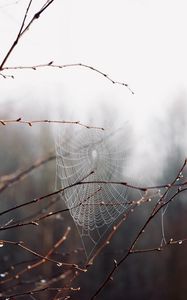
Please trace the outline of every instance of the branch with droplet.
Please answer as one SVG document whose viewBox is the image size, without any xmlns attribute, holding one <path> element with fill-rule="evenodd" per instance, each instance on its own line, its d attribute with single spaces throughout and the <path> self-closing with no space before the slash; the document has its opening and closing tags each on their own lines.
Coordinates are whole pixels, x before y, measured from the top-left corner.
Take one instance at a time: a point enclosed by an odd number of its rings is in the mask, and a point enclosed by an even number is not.
<svg viewBox="0 0 187 300">
<path fill-rule="evenodd" d="M 182 166 L 179 171 L 178 171 L 176 176 L 172 182 L 167 188 L 163 194 L 160 197 L 154 206 L 150 214 L 143 225 L 138 232 L 125 255 L 118 261 L 116 261 L 111 271 L 109 272 L 104 280 L 96 291 L 92 296 L 90 299 L 92 300 L 96 298 L 106 286 L 113 277 L 114 274 L 133 252 L 136 245 L 142 235 L 147 227 L 154 218 L 161 210 L 162 208 L 166 206 L 176 198 L 176 196 L 177 196 L 183 192 L 187 191 L 187 188 L 185 187 L 182 189 L 180 185 L 179 187 L 175 193 L 167 200 L 166 201 L 166 197 L 168 194 L 169 190 L 171 190 L 176 184 L 180 179 L 187 164 L 187 160 L 186 158 Z"/>
<path fill-rule="evenodd" d="M 1 285 L 11 281 L 15 279 L 20 279 L 21 276 L 27 272 L 32 270 L 42 265 L 47 262 L 51 262 L 55 264 L 56 266 L 61 267 L 71 268 L 78 270 L 85 273 L 85 269 L 80 268 L 78 265 L 64 262 L 55 260 L 49 257 L 51 257 L 51 256 L 58 247 L 60 247 L 67 238 L 70 232 L 71 228 L 69 227 L 68 227 L 65 232 L 64 234 L 54 245 L 48 252 L 45 256 L 44 256 L 39 253 L 35 251 L 34 251 L 27 246 L 25 244 L 23 241 L 15 242 L 14 241 L 0 240 L 0 247 L 2 247 L 9 244 L 10 245 L 14 245 L 19 247 L 23 249 L 37 257 L 41 259 L 40 260 L 36 262 L 30 264 L 25 268 L 23 269 L 13 276 L 9 276 L 9 277 L 0 282 Z"/>
<path fill-rule="evenodd" d="M 186 187 L 187 183 L 186 181 L 182 183 L 176 183 L 176 180 L 177 182 L 180 177 L 181 179 L 182 169 L 178 175 L 177 174 L 177 178 L 174 183 L 168 184 L 155 186 L 151 186 L 145 187 L 133 185 L 126 182 L 116 181 L 105 181 L 101 180 L 97 181 L 83 181 L 87 178 L 92 174 L 95 172 L 91 172 L 79 181 L 65 187 L 59 189 L 55 191 L 39 197 L 32 200 L 10 208 L 1 212 L 0 211 L 0 216 L 4 215 L 20 208 L 30 205 L 34 204 L 52 196 L 58 195 L 58 194 L 62 193 L 68 189 L 70 189 L 76 186 L 83 185 L 93 184 L 98 183 L 96 184 L 115 185 L 120 185 L 136 190 L 147 193 L 148 190 L 154 190 L 162 188 L 165 188 L 165 193 L 161 194 L 158 202 L 156 207 L 156 209 L 158 205 L 160 207 L 165 196 L 171 188 L 176 187 L 178 188 L 178 192 L 182 192 L 186 189 L 181 187 Z M 9 225 L 5 227 L 0 227 L 0 231 L 10 229 L 19 226 L 25 226 L 26 224 L 24 223 L 22 224 Z M 47 213 L 46 218 L 50 215 L 56 214 L 56 212 L 49 212 L 51 213 Z M 68 208 L 60 211 L 58 212 L 65 212 L 71 210 Z M 38 224 L 37 222 L 32 222 L 32 221 L 27 224 L 39 225 Z M 100 206 L 103 203 L 99 203 Z M 185 160 L 185 164 L 186 166 L 186 162 Z"/>
</svg>

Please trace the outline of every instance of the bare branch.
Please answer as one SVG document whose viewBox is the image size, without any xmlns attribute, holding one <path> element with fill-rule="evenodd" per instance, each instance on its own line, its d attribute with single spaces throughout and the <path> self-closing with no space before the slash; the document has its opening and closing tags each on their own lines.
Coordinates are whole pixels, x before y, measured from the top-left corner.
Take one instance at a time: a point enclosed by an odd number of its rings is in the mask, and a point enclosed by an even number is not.
<svg viewBox="0 0 187 300">
<path fill-rule="evenodd" d="M 54 64 L 53 60 L 49 62 L 44 64 L 33 65 L 31 66 L 20 66 L 4 67 L 1 69 L 0 70 L 4 71 L 5 70 L 35 70 L 43 68 L 55 68 L 60 69 L 76 67 L 80 67 L 88 69 L 97 73 L 104 77 L 112 83 L 115 84 L 125 86 L 133 95 L 134 93 L 132 89 L 131 89 L 127 83 L 113 80 L 110 76 L 105 73 L 97 68 L 94 67 L 86 64 L 81 63 L 63 64 L 65 65 Z"/>
<path fill-rule="evenodd" d="M 61 188 L 53 192 L 34 199 L 30 201 L 21 204 L 8 209 L 0 213 L 0 217 L 1 216 L 15 210 L 38 202 L 49 197 L 60 194 L 66 190 L 76 186 L 96 183 L 99 184 L 106 184 L 106 185 L 110 184 L 121 185 L 133 189 L 141 191 L 146 192 L 150 189 L 162 188 L 166 188 L 165 192 L 159 201 L 159 205 L 162 200 L 168 192 L 168 190 L 172 187 L 177 187 L 186 186 L 187 182 L 174 184 L 176 181 L 174 183 L 167 185 L 169 184 L 157 186 L 144 187 L 128 184 L 127 182 L 113 181 L 105 181 L 101 180 L 97 181 L 83 181 L 89 176 L 94 173 L 92 172 L 79 181 L 72 184 L 63 188 Z M 0 230 L 4 230 L 10 228 L 12 228 L 11 225 L 9 226 L 4 228 L 0 228 Z M 177 180 L 180 176 L 181 170 L 180 172 L 176 180 Z M 74 209 L 70 207 L 69 210 Z M 68 209 L 66 210 L 66 209 L 62 211 L 66 211 L 68 210 Z M 186 159 L 185 161 L 185 166 L 186 164 Z"/>
<path fill-rule="evenodd" d="M 10 55 L 16 46 L 17 45 L 22 33 L 23 27 L 24 27 L 28 12 L 29 12 L 30 7 L 32 3 L 32 0 L 30 0 L 25 13 L 20 29 L 15 40 L 7 53 L 2 62 L 0 66 L 0 70 L 2 70 L 3 67 Z"/>
<path fill-rule="evenodd" d="M 61 266 L 71 266 L 75 267 L 72 263 L 72 266 L 71 264 L 69 265 L 69 264 L 54 260 L 40 254 L 35 251 L 30 249 L 29 247 L 25 246 L 23 241 L 19 241 L 19 242 L 4 240 L 0 240 L 0 245 L 2 246 L 3 244 L 3 246 L 7 244 L 14 245 L 19 247 L 23 249 L 37 257 L 42 258 L 45 262 L 46 260 L 54 263 L 57 265 Z"/>
<path fill-rule="evenodd" d="M 51 254 L 65 241 L 70 230 L 70 227 L 68 227 L 65 233 L 61 239 L 49 250 L 46 256 L 44 256 L 37 252 L 33 250 L 26 246 L 25 245 L 23 241 L 15 242 L 14 241 L 0 240 L 0 245 L 4 245 L 8 244 L 17 246 L 23 249 L 37 257 L 41 259 L 41 260 L 37 262 L 27 266 L 27 267 L 15 275 L 8 278 L 3 281 L 0 282 L 1 285 L 10 281 L 13 279 L 19 279 L 20 276 L 29 270 L 31 270 L 39 266 L 47 261 L 50 262 L 54 263 L 56 266 L 61 267 L 67 267 L 72 268 L 78 270 L 82 272 L 86 272 L 86 269 L 84 269 L 80 268 L 77 264 L 62 262 L 64 261 L 58 261 L 50 258 Z"/>
<path fill-rule="evenodd" d="M 16 38 L 15 40 L 8 51 L 0 65 L 0 71 L 2 71 L 4 66 L 10 55 L 11 54 L 18 43 L 23 34 L 28 30 L 33 22 L 40 17 L 40 16 L 45 10 L 47 8 L 54 2 L 54 0 L 46 1 L 46 2 L 38 12 L 34 15 L 29 23 L 25 27 L 25 23 L 31 4 L 32 4 L 32 0 L 30 0 L 25 12 L 23 20 L 20 28 Z"/>
<path fill-rule="evenodd" d="M 1 241 L 1 243 L 3 242 L 4 244 L 9 243 L 16 245 L 18 245 L 25 250 L 31 253 L 40 258 L 40 260 L 39 261 L 35 261 L 32 263 L 28 265 L 20 271 L 14 275 L 12 276 L 10 276 L 4 280 L 0 282 L 0 285 L 7 283 L 15 279 L 20 279 L 21 276 L 27 272 L 28 272 L 42 265 L 48 261 L 53 262 L 58 266 L 67 266 L 75 268 L 75 267 L 79 269 L 77 265 L 71 264 L 70 265 L 65 263 L 57 262 L 54 260 L 50 259 L 50 257 L 64 242 L 67 238 L 71 229 L 72 228 L 68 227 L 65 232 L 64 234 L 55 244 L 48 252 L 45 256 L 41 256 L 41 255 L 35 252 L 27 247 L 23 246 L 23 241 L 21 244 L 19 241 L 19 243 L 7 241 Z M 81 268 L 80 271 L 82 270 Z"/>
<path fill-rule="evenodd" d="M 40 124 L 44 123 L 51 124 L 49 123 L 59 124 L 63 124 L 78 125 L 84 127 L 88 129 L 95 129 L 104 130 L 104 128 L 95 126 L 91 126 L 84 124 L 79 121 L 54 120 L 50 120 L 46 119 L 42 120 L 23 120 L 21 117 L 17 119 L 2 120 L 1 118 L 0 123 L 4 126 L 5 126 L 9 124 L 25 124 L 30 126 L 31 128 L 33 124 Z"/>
<path fill-rule="evenodd" d="M 73 287 L 68 288 L 66 287 L 46 287 L 44 288 L 36 289 L 32 290 L 22 293 L 18 293 L 10 295 L 9 295 L 5 298 L 10 299 L 15 299 L 15 297 L 17 297 L 32 295 L 40 293 L 46 291 L 58 291 L 56 292 L 61 291 L 79 291 L 80 289 L 80 287 L 75 288 Z"/>
<path fill-rule="evenodd" d="M 113 275 L 123 262 L 127 259 L 134 249 L 134 248 L 136 244 L 147 227 L 153 218 L 157 215 L 159 211 L 169 203 L 178 195 L 182 192 L 186 191 L 187 189 L 187 188 L 182 189 L 178 189 L 177 191 L 168 201 L 164 202 L 165 197 L 168 193 L 169 190 L 173 187 L 180 177 L 181 173 L 182 173 L 187 163 L 186 159 L 171 184 L 158 201 L 155 205 L 150 215 L 147 219 L 146 221 L 138 232 L 135 238 L 131 244 L 127 252 L 119 261 L 114 264 L 114 266 L 105 279 L 97 290 L 91 298 L 91 300 L 95 299 L 105 287 L 111 279 Z"/>
<path fill-rule="evenodd" d="M 27 176 L 34 170 L 48 162 L 49 162 L 55 159 L 56 157 L 55 155 L 51 155 L 46 158 L 41 160 L 39 160 L 37 161 L 28 168 L 22 171 L 7 175 L 3 176 L 0 177 L 0 193 L 1 193 L 6 189 L 14 184 L 19 182 L 25 178 Z"/>
</svg>

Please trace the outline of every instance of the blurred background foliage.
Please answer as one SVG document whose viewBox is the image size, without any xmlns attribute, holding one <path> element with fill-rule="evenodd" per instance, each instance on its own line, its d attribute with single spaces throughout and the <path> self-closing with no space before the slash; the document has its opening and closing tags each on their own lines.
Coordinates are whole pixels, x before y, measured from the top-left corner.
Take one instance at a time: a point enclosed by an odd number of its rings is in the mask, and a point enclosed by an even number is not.
<svg viewBox="0 0 187 300">
<path fill-rule="evenodd" d="M 187 244 L 184 243 L 166 247 L 163 251 L 158 251 L 131 255 L 98 298 L 103 299 L 144 299 L 186 299 L 187 288 L 186 284 L 187 264 L 186 258 Z M 36 161 L 55 154 L 55 146 L 53 125 L 45 124 L 39 124 L 31 126 L 18 124 L 10 124 L 5 126 L 0 125 L 0 179 L 7 175 L 26 169 Z M 80 238 L 76 228 L 68 212 L 45 219 L 39 222 L 39 226 L 30 225 L 2 231 L 0 239 L 14 241 L 24 241 L 27 246 L 44 256 L 64 233 L 67 227 L 71 226 L 72 230 L 64 244 L 54 253 L 53 258 L 84 265 L 85 257 Z M 159 152 L 163 153 L 163 165 L 155 161 L 152 166 L 152 170 L 160 166 L 159 175 L 153 184 L 163 184 L 171 182 L 184 161 L 186 152 L 186 99 L 177 99 L 169 109 L 165 121 L 157 120 L 153 127 L 151 140 L 155 153 Z M 89 299 L 113 265 L 113 258 L 118 260 L 128 247 L 140 227 L 145 221 L 151 210 L 153 203 L 151 202 L 137 207 L 116 233 L 109 246 L 105 248 L 87 272 L 80 274 L 72 285 L 81 287 L 80 292 L 72 292 L 71 299 Z M 16 205 L 29 201 L 39 196 L 53 192 L 56 187 L 56 169 L 55 158 L 33 171 L 21 181 L 9 187 L 0 194 L 1 212 Z M 18 278 L 0 286 L 0 292 L 8 295 L 36 288 L 41 288 L 50 280 L 64 274 L 58 281 L 50 286 L 63 286 L 68 283 L 72 275 L 65 272 L 65 268 L 57 266 L 50 262 L 46 262 L 41 267 L 28 271 Z M 187 238 L 186 214 L 187 210 L 185 192 L 169 205 L 164 218 L 166 240 Z M 29 259 L 37 262 L 38 258 L 14 245 L 4 245 L 0 250 L 0 282 L 29 264 Z M 8 222 L 12 223 L 32 219 L 43 212 L 59 210 L 66 207 L 59 196 L 45 199 L 34 204 L 16 210 L 0 217 L 0 222 L 2 227 Z M 19 105 L 12 101 L 1 104 L 0 119 L 14 119 L 27 113 L 27 117 L 36 119 L 41 117 L 41 111 L 37 111 L 34 105 L 27 106 Z M 151 223 L 137 245 L 141 248 L 159 247 L 162 239 L 161 224 L 161 218 L 160 213 Z M 53 292 L 45 291 L 37 295 L 33 295 L 33 299 L 52 299 Z M 42 112 L 46 119 L 51 117 L 50 111 L 45 105 Z M 142 153 L 143 164 L 146 164 L 146 155 Z M 142 181 L 146 177 L 142 168 Z M 108 116 L 103 111 L 103 121 Z M 25 296 L 21 299 L 29 299 L 30 296 Z M 133 171 L 136 178 L 136 171 L 134 167 Z M 137 140 L 134 147 L 138 147 Z"/>
</svg>

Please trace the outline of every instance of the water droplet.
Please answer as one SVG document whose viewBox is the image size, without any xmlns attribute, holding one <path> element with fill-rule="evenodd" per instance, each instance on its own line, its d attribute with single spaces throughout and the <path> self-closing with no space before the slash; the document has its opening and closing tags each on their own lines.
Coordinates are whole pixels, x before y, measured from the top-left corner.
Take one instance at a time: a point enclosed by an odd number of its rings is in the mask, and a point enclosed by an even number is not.
<svg viewBox="0 0 187 300">
<path fill-rule="evenodd" d="M 177 243 L 180 245 L 184 242 L 181 240 Z"/>
<path fill-rule="evenodd" d="M 5 273 L 1 273 L 0 276 L 1 278 L 5 278 L 6 277 L 8 273 L 6 271 Z"/>
<path fill-rule="evenodd" d="M 58 267 L 61 267 L 63 264 L 59 262 L 57 264 Z"/>
<path fill-rule="evenodd" d="M 40 282 L 41 283 L 43 284 L 47 282 L 46 281 L 45 279 L 41 279 Z"/>
<path fill-rule="evenodd" d="M 27 269 L 31 269 L 31 266 L 29 265 L 28 264 Z"/>
<path fill-rule="evenodd" d="M 0 247 L 3 247 L 4 245 L 4 244 L 1 240 L 0 242 Z"/>
<path fill-rule="evenodd" d="M 36 226 L 39 226 L 39 223 L 38 223 L 34 221 L 33 221 L 30 223 Z"/>
<path fill-rule="evenodd" d="M 91 155 L 93 160 L 97 160 L 96 159 L 98 155 L 97 150 L 93 149 Z"/>
<path fill-rule="evenodd" d="M 56 215 L 56 219 L 59 220 L 63 219 L 62 218 L 62 217 L 60 213 Z"/>
</svg>

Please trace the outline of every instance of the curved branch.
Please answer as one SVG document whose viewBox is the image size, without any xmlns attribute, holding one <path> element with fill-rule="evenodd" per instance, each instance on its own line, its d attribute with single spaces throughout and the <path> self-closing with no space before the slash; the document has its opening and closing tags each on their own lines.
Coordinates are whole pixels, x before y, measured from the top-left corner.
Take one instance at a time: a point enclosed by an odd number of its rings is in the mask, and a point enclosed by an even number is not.
<svg viewBox="0 0 187 300">
<path fill-rule="evenodd" d="M 112 83 L 115 84 L 125 86 L 133 95 L 134 93 L 134 92 L 129 86 L 127 83 L 113 80 L 110 76 L 105 73 L 97 68 L 94 67 L 83 63 L 78 63 L 66 64 L 62 65 L 56 64 L 55 65 L 53 61 L 50 61 L 50 62 L 42 64 L 40 64 L 29 66 L 19 66 L 5 67 L 0 69 L 1 70 L 35 70 L 43 68 L 53 68 L 62 69 L 66 68 L 79 67 L 86 68 L 99 74 L 104 77 Z M 3 76 L 3 74 L 1 74 L 2 76 Z M 4 75 L 4 76 L 6 77 L 6 75 Z"/>
<path fill-rule="evenodd" d="M 78 125 L 84 127 L 88 129 L 95 129 L 104 130 L 104 128 L 95 126 L 91 126 L 84 124 L 79 121 L 54 120 L 42 119 L 44 120 L 24 120 L 20 117 L 16 119 L 12 119 L 4 120 L 0 119 L 0 124 L 4 126 L 8 125 L 9 124 L 24 124 L 30 126 L 31 128 L 33 124 L 51 124 L 49 123 L 58 124 L 63 124 Z"/>
</svg>

